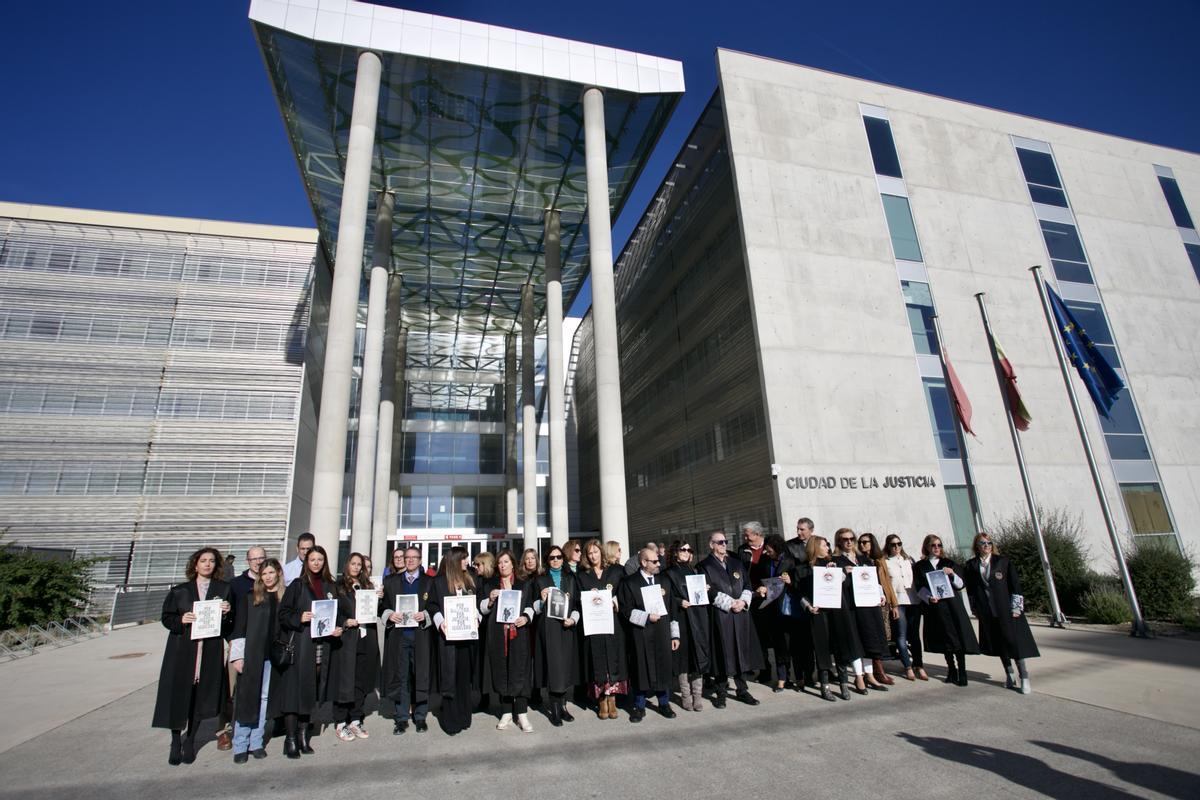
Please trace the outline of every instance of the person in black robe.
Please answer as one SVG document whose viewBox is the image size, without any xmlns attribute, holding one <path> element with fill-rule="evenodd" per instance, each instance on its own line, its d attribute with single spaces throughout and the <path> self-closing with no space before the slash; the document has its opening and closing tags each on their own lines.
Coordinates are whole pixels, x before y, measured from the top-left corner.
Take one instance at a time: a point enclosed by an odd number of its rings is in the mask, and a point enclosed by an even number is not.
<svg viewBox="0 0 1200 800">
<path fill-rule="evenodd" d="M 270 693 L 278 690 L 279 669 L 271 660 L 272 645 L 278 636 L 278 605 L 284 589 L 282 564 L 274 558 L 256 564 L 257 571 L 250 590 L 236 598 L 235 618 L 230 649 L 230 663 L 238 677 L 233 695 L 234 738 L 233 738 L 234 763 L 245 763 L 251 754 L 257 759 L 265 758 L 264 740 Z"/>
<path fill-rule="evenodd" d="M 589 634 L 586 628 L 582 631 L 582 679 L 588 683 L 588 696 L 596 701 L 598 719 L 617 719 L 617 696 L 629 693 L 628 672 L 624 642 L 624 633 L 614 620 L 614 634 Z M 595 592 L 606 591 L 611 593 L 614 616 L 618 606 L 617 594 L 620 583 L 626 576 L 618 542 L 603 543 L 596 539 L 591 539 L 583 546 L 583 561 L 576 575 L 581 594 L 580 602 L 603 602 L 603 597 Z"/>
<path fill-rule="evenodd" d="M 368 697 L 377 690 L 379 679 L 379 657 L 377 624 L 358 622 L 356 592 L 361 589 L 373 589 L 368 579 L 363 554 L 351 553 L 346 562 L 345 571 L 337 583 L 337 595 L 340 617 L 344 618 L 342 638 L 332 647 L 329 683 L 329 695 L 333 705 L 336 735 L 343 741 L 370 738 L 364 726 L 365 706 Z M 375 591 L 376 605 L 383 595 L 382 588 Z"/>
<path fill-rule="evenodd" d="M 535 629 L 534 664 L 534 686 L 547 691 L 547 715 L 554 728 L 575 720 L 566 707 L 566 695 L 579 681 L 579 645 L 577 641 L 580 594 L 576 576 L 565 563 L 565 550 L 554 545 L 547 551 L 545 572 L 533 580 L 534 611 L 541 616 Z M 557 589 L 565 594 L 567 601 L 565 618 L 551 618 L 549 603 L 552 589 Z"/>
<path fill-rule="evenodd" d="M 385 639 L 381 683 L 382 694 L 394 703 L 393 733 L 400 736 L 407 730 L 410 713 L 417 732 L 426 732 L 431 681 L 432 651 L 434 633 L 432 615 L 428 614 L 427 607 L 432 581 L 421 568 L 421 554 L 419 548 L 411 547 L 402 551 L 399 567 L 384 579 L 380 613 L 385 622 Z M 405 620 L 396 610 L 396 595 L 414 595 L 417 599 L 417 611 L 414 618 L 415 627 L 401 627 Z"/>
<path fill-rule="evenodd" d="M 979 653 L 977 639 L 958 591 L 965 587 L 957 566 L 951 559 L 943 557 L 943 546 L 940 537 L 935 534 L 928 534 L 922 544 L 923 558 L 914 565 L 914 584 L 920 586 L 918 594 L 924 606 L 924 650 L 943 654 L 947 665 L 946 682 L 964 686 L 968 684 L 965 655 Z M 943 571 L 949 579 L 954 590 L 949 598 L 938 598 L 931 593 L 927 575 L 937 570 Z"/>
<path fill-rule="evenodd" d="M 432 616 L 435 629 L 439 632 L 434 650 L 435 666 L 433 674 L 435 683 L 434 690 L 441 696 L 441 705 L 438 715 L 439 725 L 446 734 L 453 736 L 470 727 L 473 702 L 472 691 L 477 656 L 475 640 L 449 640 L 445 638 L 443 610 L 446 597 L 471 595 L 477 599 L 475 580 L 465 566 L 468 553 L 465 547 L 455 546 L 443 557 L 436 576 L 433 580 L 425 611 Z"/>
<path fill-rule="evenodd" d="M 837 666 L 839 684 L 847 684 L 849 674 L 853 674 L 853 691 L 864 696 L 868 693 L 863 675 L 863 652 L 857 629 L 852 596 L 847 598 L 847 593 L 850 588 L 846 567 L 837 562 L 831 552 L 814 562 L 814 566 L 838 568 L 841 582 L 842 602 L 839 608 L 822 608 L 821 613 L 825 615 L 827 620 L 831 653 Z M 850 699 L 843 689 L 844 699 Z M 841 536 L 849 535 L 853 541 L 853 532 Z"/>
<path fill-rule="evenodd" d="M 301 574 L 287 586 L 279 608 L 280 639 L 285 639 L 294 649 L 294 662 L 280 673 L 278 693 L 274 695 L 276 713 L 283 716 L 285 727 L 284 753 L 288 758 L 295 759 L 314 752 L 311 742 L 314 732 L 311 716 L 318 705 L 326 699 L 332 644 L 342 637 L 344 617 L 339 608 L 331 635 L 314 638 L 311 633 L 312 603 L 318 600 L 336 599 L 336 586 L 328 567 L 325 549 L 315 545 L 306 554 Z"/>
<path fill-rule="evenodd" d="M 1010 560 L 999 554 L 990 534 L 982 532 L 975 536 L 972 548 L 975 556 L 967 562 L 964 580 L 967 594 L 972 610 L 979 622 L 979 648 L 981 653 L 1000 657 L 1006 676 L 1006 688 L 1019 689 L 1024 695 L 1032 692 L 1025 659 L 1038 657 L 1040 653 L 1034 640 L 1024 613 L 1024 601 L 1017 572 Z M 1017 675 L 1013 673 L 1012 660 L 1016 661 Z"/>
<path fill-rule="evenodd" d="M 633 707 L 630 713 L 630 721 L 636 723 L 644 719 L 647 694 L 656 695 L 658 712 L 667 719 L 677 716 L 669 704 L 669 689 L 674 675 L 672 654 L 679 646 L 679 623 L 671 619 L 667 606 L 668 584 L 658 577 L 660 561 L 657 548 L 648 545 L 639 552 L 640 570 L 623 578 L 618 590 L 618 604 L 621 620 L 626 632 L 627 650 L 631 687 L 633 691 Z M 661 597 L 662 602 L 648 608 L 643 587 L 650 587 Z"/>
<path fill-rule="evenodd" d="M 171 729 L 172 735 L 168 764 L 193 763 L 195 758 L 195 734 L 200 721 L 226 713 L 228 701 L 228 678 L 225 665 L 225 639 L 233 625 L 230 585 L 221 580 L 222 558 L 216 548 L 206 547 L 191 554 L 185 571 L 186 581 L 171 587 L 164 600 L 160 622 L 169 632 L 164 652 L 152 721 L 152 727 Z M 193 604 L 199 600 L 222 600 L 222 635 L 191 641 L 191 626 L 195 619 Z"/>
<path fill-rule="evenodd" d="M 861 606 L 856 605 L 851 577 L 853 568 L 868 566 L 874 568 L 874 563 L 858 552 L 855 532 L 848 528 L 840 528 L 835 534 L 835 550 L 833 560 L 836 565 L 843 568 L 846 578 L 843 582 L 843 608 L 852 619 L 852 625 L 848 626 L 857 640 L 857 660 L 851 662 L 855 673 L 855 691 L 864 694 L 866 688 L 887 692 L 887 687 L 870 671 L 866 669 L 865 659 L 882 659 L 888 655 L 887 637 L 882 608 L 882 597 L 875 605 Z"/>
<path fill-rule="evenodd" d="M 791 572 L 791 583 L 788 589 L 802 610 L 801 615 L 793 630 L 791 645 L 797 678 L 802 690 L 808 682 L 807 675 L 803 670 L 815 668 L 821 698 L 833 702 L 834 697 L 829 688 L 830 677 L 835 668 L 835 664 L 830 642 L 830 611 L 814 605 L 813 566 L 831 564 L 828 542 L 824 537 L 809 534 L 806 540 L 804 561 L 795 563 Z M 851 699 L 847 689 L 846 672 L 844 668 L 839 673 L 840 695 L 843 700 Z M 796 638 L 805 635 L 810 637 L 806 647 L 797 645 Z"/>
<path fill-rule="evenodd" d="M 500 699 L 501 713 L 496 729 L 505 730 L 515 721 L 522 732 L 532 732 L 533 728 L 528 718 L 528 708 L 532 685 L 533 657 L 533 630 L 536 570 L 528 581 L 518 578 L 515 557 L 506 549 L 497 554 L 496 575 L 483 582 L 480 594 L 481 600 L 479 606 L 484 626 L 494 626 L 488 633 L 486 651 L 490 682 L 486 689 Z M 520 601 L 510 619 L 502 619 L 499 615 L 511 613 L 513 609 L 500 607 L 500 591 L 520 591 Z"/>
<path fill-rule="evenodd" d="M 673 654 L 673 670 L 676 676 L 682 706 L 685 710 L 698 711 L 703 710 L 703 676 L 710 672 L 711 636 L 708 602 L 697 604 L 695 598 L 689 595 L 686 578 L 690 575 L 702 574 L 694 564 L 692 546 L 686 542 L 677 539 L 670 547 L 671 565 L 664 575 L 670 586 L 668 609 L 673 619 L 678 621 L 680 646 Z M 707 587 L 703 599 L 707 602 Z"/>
<path fill-rule="evenodd" d="M 793 608 L 791 595 L 786 591 L 791 580 L 790 573 L 795 564 L 787 550 L 783 538 L 777 534 L 771 534 L 766 537 L 758 563 L 758 569 L 752 569 L 750 573 L 754 590 L 751 608 L 757 614 L 759 635 L 767 637 L 763 650 L 770 650 L 774 654 L 775 668 L 773 692 L 778 693 L 783 692 L 787 683 L 789 654 L 787 628 Z M 776 579 L 782 583 L 783 592 L 768 603 L 769 592 L 768 585 Z"/>
<path fill-rule="evenodd" d="M 718 530 L 709 537 L 710 554 L 697 566 L 705 573 L 709 589 L 711 626 L 713 647 L 710 665 L 714 690 L 713 707 L 725 708 L 730 676 L 735 682 L 737 699 L 749 705 L 757 705 L 759 701 L 748 691 L 747 677 L 762 669 L 760 648 L 749 613 L 752 597 L 749 575 L 740 559 L 728 556 L 728 542 L 725 533 Z"/>
</svg>

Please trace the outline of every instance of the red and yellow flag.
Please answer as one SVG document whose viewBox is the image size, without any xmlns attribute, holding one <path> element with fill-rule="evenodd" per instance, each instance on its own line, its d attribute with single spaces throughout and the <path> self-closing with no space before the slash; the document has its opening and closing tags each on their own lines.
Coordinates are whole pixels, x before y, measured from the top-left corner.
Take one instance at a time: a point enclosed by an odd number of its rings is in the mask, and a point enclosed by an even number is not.
<svg viewBox="0 0 1200 800">
<path fill-rule="evenodd" d="M 997 359 L 1001 366 L 1005 379 L 1005 387 L 1016 428 L 1021 431 L 1025 431 L 1029 429 L 1032 418 L 1023 401 L 1016 382 L 1016 374 L 1000 343 L 992 336 L 995 344 Z"/>
</svg>

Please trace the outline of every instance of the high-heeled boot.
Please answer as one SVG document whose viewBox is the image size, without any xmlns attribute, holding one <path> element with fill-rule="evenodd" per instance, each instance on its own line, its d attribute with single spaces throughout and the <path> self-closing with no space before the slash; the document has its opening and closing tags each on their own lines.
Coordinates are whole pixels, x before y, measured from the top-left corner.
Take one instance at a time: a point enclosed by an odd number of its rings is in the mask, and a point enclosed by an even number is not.
<svg viewBox="0 0 1200 800">
<path fill-rule="evenodd" d="M 829 670 L 819 670 L 819 686 L 821 698 L 827 701 L 834 702 L 835 698 L 829 687 Z"/>
<path fill-rule="evenodd" d="M 301 731 L 298 738 L 298 746 L 300 753 L 307 755 L 313 754 L 315 752 L 311 745 L 311 741 L 315 726 L 311 723 L 304 723 L 301 727 Z"/>
<path fill-rule="evenodd" d="M 677 678 L 678 687 L 680 695 L 681 705 L 684 710 L 689 711 L 693 710 L 693 703 L 690 683 L 686 674 L 679 674 Z"/>
<path fill-rule="evenodd" d="M 839 666 L 837 670 L 838 674 L 838 679 L 840 691 L 839 696 L 841 699 L 847 701 L 851 699 L 848 689 L 848 681 L 847 668 L 843 666 Z"/>
<path fill-rule="evenodd" d="M 297 743 L 297 737 L 293 735 L 285 735 L 283 750 L 285 756 L 289 759 L 299 759 L 301 756 Z"/>
<path fill-rule="evenodd" d="M 171 766 L 182 764 L 182 752 L 181 731 L 172 731 L 172 736 L 169 753 L 168 762 Z"/>
</svg>

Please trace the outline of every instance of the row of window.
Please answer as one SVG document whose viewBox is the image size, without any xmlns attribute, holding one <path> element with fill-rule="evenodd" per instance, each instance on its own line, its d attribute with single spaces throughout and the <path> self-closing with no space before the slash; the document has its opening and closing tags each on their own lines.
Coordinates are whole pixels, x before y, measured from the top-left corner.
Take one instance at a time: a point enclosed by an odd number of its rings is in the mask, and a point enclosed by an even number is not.
<svg viewBox="0 0 1200 800">
<path fill-rule="evenodd" d="M 1157 177 L 1177 227 L 1191 232 L 1195 239 L 1196 229 L 1194 223 L 1175 178 L 1161 174 Z M 1200 243 L 1184 240 L 1185 249 L 1198 280 L 1200 280 Z"/>
<path fill-rule="evenodd" d="M 138 462 L 122 462 L 7 460 L 0 462 L 0 495 L 170 495 L 193 496 L 284 496 L 287 491 L 290 467 L 280 464 L 244 462 L 153 462 L 148 465 Z"/>
<path fill-rule="evenodd" d="M 401 473 L 410 474 L 503 474 L 505 469 L 504 458 L 504 438 L 502 434 L 448 433 L 418 433 L 408 432 L 402 436 Z M 539 437 L 540 445 L 545 437 Z"/>
<path fill-rule="evenodd" d="M 0 413 L 57 415 L 62 416 L 93 416 L 189 418 L 237 421 L 258 420 L 292 420 L 295 414 L 296 398 L 291 394 L 215 389 L 166 389 L 161 392 L 153 386 L 39 385 L 0 383 Z"/>
<path fill-rule="evenodd" d="M 680 471 L 707 464 L 717 463 L 733 456 L 744 449 L 761 441 L 765 436 L 766 427 L 762 404 L 757 403 L 726 416 L 680 446 L 661 453 L 647 463 L 629 471 L 629 480 L 631 487 L 646 488 L 667 480 Z"/>
</svg>

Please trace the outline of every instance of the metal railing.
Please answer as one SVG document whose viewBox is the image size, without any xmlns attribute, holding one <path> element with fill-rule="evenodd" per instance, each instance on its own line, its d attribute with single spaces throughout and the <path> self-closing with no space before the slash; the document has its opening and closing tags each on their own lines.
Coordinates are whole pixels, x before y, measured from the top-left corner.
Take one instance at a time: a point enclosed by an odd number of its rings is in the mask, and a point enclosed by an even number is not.
<svg viewBox="0 0 1200 800">
<path fill-rule="evenodd" d="M 50 622 L 43 625 L 31 625 L 24 629 L 4 631 L 0 635 L 0 660 L 12 660 L 33 654 L 46 647 L 56 648 L 107 634 L 107 628 L 100 618 L 89 615 L 78 615 L 59 622 Z"/>
</svg>

